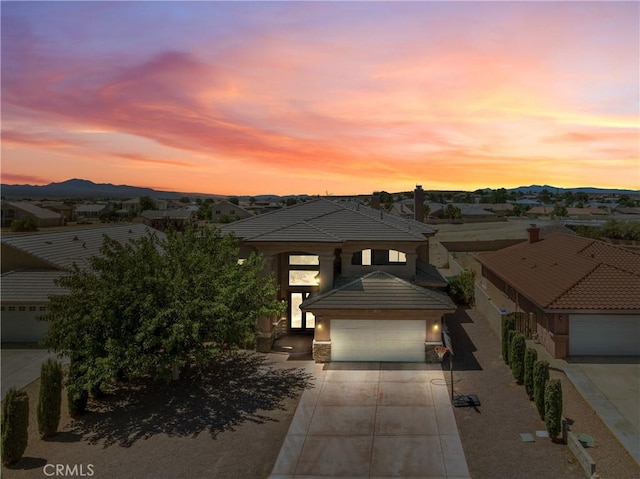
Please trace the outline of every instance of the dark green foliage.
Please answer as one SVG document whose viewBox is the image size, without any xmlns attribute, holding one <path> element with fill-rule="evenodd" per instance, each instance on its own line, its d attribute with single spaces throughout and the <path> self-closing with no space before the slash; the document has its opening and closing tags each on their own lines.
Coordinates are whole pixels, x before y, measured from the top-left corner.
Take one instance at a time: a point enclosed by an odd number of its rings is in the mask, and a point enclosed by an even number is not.
<svg viewBox="0 0 640 479">
<path fill-rule="evenodd" d="M 83 381 L 87 371 L 87 366 L 88 361 L 82 361 L 78 354 L 72 354 L 69 366 L 69 377 L 66 385 L 67 389 L 68 409 L 70 416 L 74 418 L 85 413 L 89 395 L 86 385 L 86 381 Z"/>
<path fill-rule="evenodd" d="M 3 465 L 12 465 L 20 461 L 26 449 L 28 441 L 29 401 L 27 393 L 23 391 L 18 391 L 12 387 L 7 393 L 3 402 L 1 444 L 1 453 Z"/>
<path fill-rule="evenodd" d="M 508 359 L 508 364 L 511 365 L 513 361 L 513 350 L 512 346 L 513 342 L 513 339 L 518 332 L 519 331 L 514 330 L 510 330 L 507 335 L 508 341 L 508 349 L 507 353 Z"/>
<path fill-rule="evenodd" d="M 512 313 L 505 317 L 502 323 L 502 357 L 506 364 L 509 364 L 509 358 L 508 354 L 509 350 L 509 331 L 515 330 L 515 320 Z"/>
<path fill-rule="evenodd" d="M 11 231 L 16 232 L 30 232 L 38 230 L 38 223 L 37 219 L 33 216 L 29 215 L 28 217 L 13 220 L 11 223 Z"/>
<path fill-rule="evenodd" d="M 549 362 L 542 360 L 534 362 L 533 380 L 534 396 L 534 401 L 541 418 L 544 419 L 545 415 L 545 392 L 546 384 L 549 379 Z"/>
<path fill-rule="evenodd" d="M 456 304 L 472 306 L 475 304 L 475 271 L 471 269 L 465 269 L 449 283 L 449 293 Z"/>
<path fill-rule="evenodd" d="M 561 382 L 557 379 L 552 379 L 547 382 L 544 395 L 545 409 L 544 421 L 550 437 L 554 443 L 561 429 L 562 425 L 562 412 L 563 406 Z"/>
<path fill-rule="evenodd" d="M 61 415 L 62 379 L 63 375 L 61 366 L 59 362 L 50 359 L 41 366 L 39 398 L 37 409 L 37 413 L 38 431 L 42 438 L 48 437 L 56 433 L 59 423 Z"/>
<path fill-rule="evenodd" d="M 537 350 L 533 348 L 527 348 L 525 353 L 524 370 L 524 383 L 525 389 L 530 400 L 534 400 L 534 383 L 533 379 L 534 375 L 534 366 L 537 359 Z"/>
<path fill-rule="evenodd" d="M 57 352 L 75 358 L 76 365 L 67 385 L 73 384 L 79 402 L 86 391 L 104 390 L 118 373 L 128 378 L 149 377 L 156 379 L 170 379 L 172 368 L 185 369 L 190 365 L 201 367 L 215 360 L 221 351 L 235 349 L 256 335 L 256 318 L 278 316 L 284 307 L 276 298 L 274 276 L 263 275 L 264 259 L 253 253 L 239 265 L 237 240 L 231 236 L 221 237 L 216 230 L 206 228 L 197 231 L 189 230 L 182 234 L 169 232 L 165 240 L 152 235 L 122 244 L 105 236 L 101 256 L 91 259 L 91 270 L 75 268 L 58 282 L 70 293 L 51 297 L 47 318 L 51 323 L 44 345 Z"/>
<path fill-rule="evenodd" d="M 510 364 L 513 376 L 519 384 L 522 384 L 524 379 L 524 364 L 526 345 L 525 336 L 518 331 L 513 337 L 511 344 L 511 359 Z"/>
<path fill-rule="evenodd" d="M 86 389 L 81 389 L 81 388 L 70 383 L 67 387 L 68 408 L 70 416 L 74 418 L 81 415 L 85 413 L 89 395 Z"/>
</svg>

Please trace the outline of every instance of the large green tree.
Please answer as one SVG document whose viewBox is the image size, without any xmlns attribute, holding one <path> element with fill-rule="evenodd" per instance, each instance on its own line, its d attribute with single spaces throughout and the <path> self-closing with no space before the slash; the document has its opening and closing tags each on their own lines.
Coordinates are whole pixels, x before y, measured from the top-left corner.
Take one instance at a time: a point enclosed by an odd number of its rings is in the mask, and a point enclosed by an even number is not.
<svg viewBox="0 0 640 479">
<path fill-rule="evenodd" d="M 163 239 L 154 234 L 122 244 L 105 236 L 101 256 L 94 257 L 88 269 L 74 268 L 69 275 L 59 280 L 59 284 L 68 290 L 68 294 L 51 297 L 47 318 L 51 323 L 44 344 L 57 352 L 70 357 L 75 365 L 76 372 L 70 380 L 76 390 L 93 390 L 104 388 L 114 376 L 166 378 L 185 367 L 207 365 L 220 351 L 246 346 L 255 338 L 255 322 L 257 317 L 278 314 L 282 304 L 276 300 L 274 277 L 262 274 L 264 261 L 261 256 L 251 255 L 240 265 L 236 240 L 231 236 L 221 236 L 216 230 L 206 229 L 196 231 L 190 230 L 183 234 L 171 232 Z"/>
</svg>

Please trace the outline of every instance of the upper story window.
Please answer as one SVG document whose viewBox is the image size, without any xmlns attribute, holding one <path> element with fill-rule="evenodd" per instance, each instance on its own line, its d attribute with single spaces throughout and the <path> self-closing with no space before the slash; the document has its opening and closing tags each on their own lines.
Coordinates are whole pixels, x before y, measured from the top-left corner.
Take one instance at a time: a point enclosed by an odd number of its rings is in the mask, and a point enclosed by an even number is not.
<svg viewBox="0 0 640 479">
<path fill-rule="evenodd" d="M 289 255 L 289 265 L 319 265 L 319 255 L 307 255 L 300 254 L 296 255 Z"/>
<path fill-rule="evenodd" d="M 406 254 L 400 251 L 391 249 L 390 250 L 382 249 L 365 249 L 353 254 L 352 259 L 352 264 L 355 265 L 367 266 L 386 265 L 403 265 L 407 263 Z"/>
<path fill-rule="evenodd" d="M 388 259 L 389 263 L 393 263 L 406 264 L 406 254 L 400 251 L 394 250 L 389 250 L 388 253 Z"/>
</svg>

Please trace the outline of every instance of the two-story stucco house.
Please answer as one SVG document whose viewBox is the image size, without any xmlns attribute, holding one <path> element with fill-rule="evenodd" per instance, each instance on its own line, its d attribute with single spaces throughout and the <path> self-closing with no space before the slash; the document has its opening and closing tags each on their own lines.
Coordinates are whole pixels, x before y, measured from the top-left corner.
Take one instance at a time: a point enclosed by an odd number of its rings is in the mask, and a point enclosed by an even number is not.
<svg viewBox="0 0 640 479">
<path fill-rule="evenodd" d="M 439 289 L 447 283 L 429 263 L 429 238 L 438 231 L 433 227 L 417 221 L 398 217 L 354 202 L 318 198 L 307 202 L 242 220 L 222 227 L 222 233 L 233 233 L 238 237 L 242 255 L 254 251 L 263 254 L 267 262 L 266 270 L 275 275 L 279 288 L 279 298 L 287 304 L 286 316 L 282 318 L 258 318 L 259 333 L 258 350 L 270 351 L 278 321 L 286 321 L 287 331 L 313 334 L 313 355 L 316 362 L 337 361 L 423 361 L 434 358 L 433 346 L 441 343 L 441 321 L 444 314 L 453 312 L 456 308 L 447 295 Z"/>
</svg>

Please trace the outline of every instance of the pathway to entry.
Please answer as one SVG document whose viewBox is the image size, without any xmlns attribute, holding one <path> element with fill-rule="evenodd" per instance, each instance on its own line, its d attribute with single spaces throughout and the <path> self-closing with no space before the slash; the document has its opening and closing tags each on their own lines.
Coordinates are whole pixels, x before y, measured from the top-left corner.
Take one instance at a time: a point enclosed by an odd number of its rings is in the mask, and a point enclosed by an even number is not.
<svg viewBox="0 0 640 479">
<path fill-rule="evenodd" d="M 469 478 L 469 473 L 443 373 L 439 364 L 407 363 L 331 363 L 322 370 L 314 370 L 317 380 L 314 388 L 305 390 L 302 396 L 270 478 L 323 477 L 347 476 L 351 478 L 400 477 L 443 478 Z"/>
</svg>

